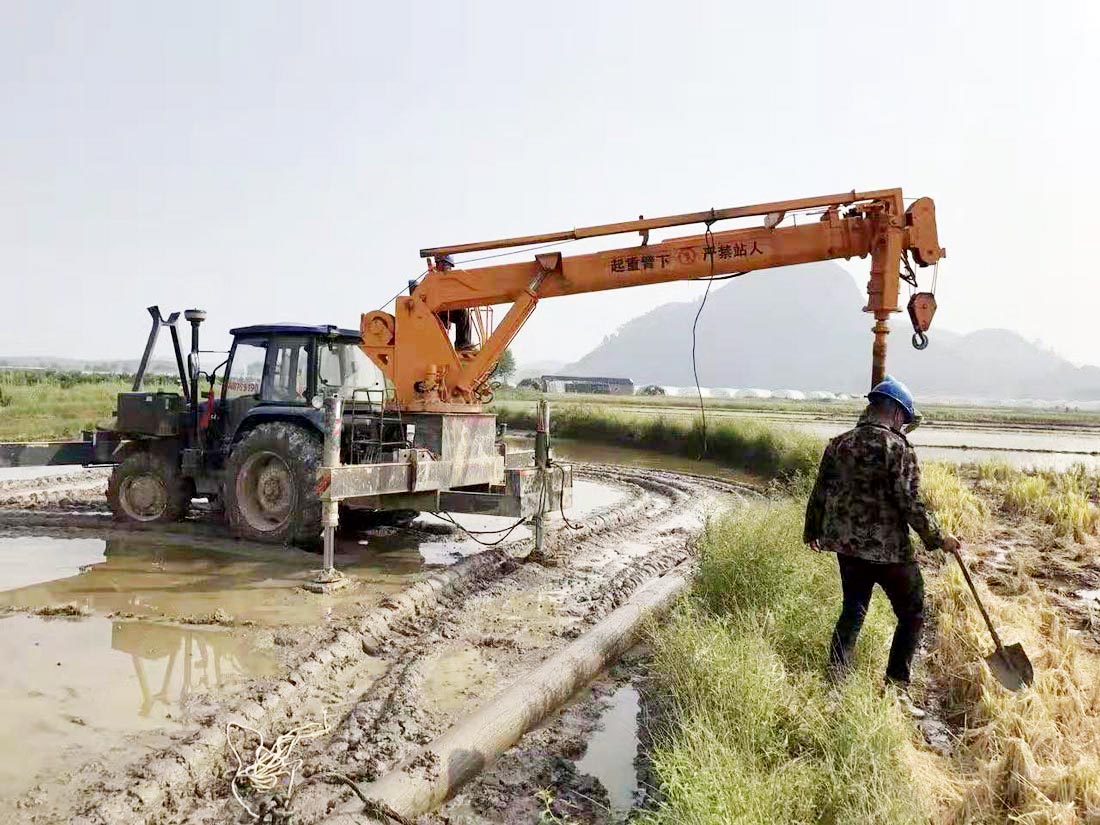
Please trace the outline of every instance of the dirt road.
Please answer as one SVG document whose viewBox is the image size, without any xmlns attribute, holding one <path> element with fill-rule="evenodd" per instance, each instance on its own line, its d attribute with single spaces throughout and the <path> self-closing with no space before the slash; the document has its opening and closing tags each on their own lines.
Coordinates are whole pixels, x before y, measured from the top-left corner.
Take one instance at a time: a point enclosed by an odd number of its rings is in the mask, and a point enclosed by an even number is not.
<svg viewBox="0 0 1100 825">
<path fill-rule="evenodd" d="M 570 514 L 571 528 L 558 516 L 544 553 L 533 555 L 528 537 L 473 552 L 443 525 L 417 523 L 432 540 L 456 545 L 446 564 L 421 565 L 378 588 L 363 561 L 362 588 L 345 597 L 317 597 L 288 586 L 267 599 L 281 608 L 247 620 L 247 605 L 213 618 L 220 628 L 260 639 L 270 654 L 266 675 L 241 674 L 227 691 L 190 694 L 182 722 L 169 729 L 134 732 L 45 769 L 4 813 L 6 822 L 126 822 L 191 823 L 256 822 L 233 797 L 229 782 L 237 765 L 226 742 L 226 724 L 234 721 L 272 737 L 309 723 L 323 723 L 325 734 L 300 743 L 301 776 L 337 771 L 357 781 L 373 779 L 574 638 L 627 598 L 639 585 L 687 557 L 691 540 L 710 515 L 758 493 L 748 486 L 667 472 L 584 464 L 577 475 L 591 486 L 596 506 Z M 608 822 L 607 789 L 575 767 L 611 688 L 605 681 L 527 737 L 435 815 L 435 821 L 482 823 L 534 822 L 550 798 L 586 821 Z M 102 503 L 102 478 L 87 472 L 71 479 L 25 480 L 0 484 L 0 537 L 111 534 Z M 313 823 L 352 797 L 344 786 L 329 779 L 306 784 L 288 805 L 297 823 Z M 222 541 L 207 517 L 180 528 L 187 540 Z M 169 625 L 196 617 L 179 615 L 180 603 L 160 598 L 154 621 Z M 9 603 L 22 614 L 41 609 L 40 587 Z M 115 605 L 75 588 L 80 613 Z M 355 536 L 337 562 L 351 563 L 355 543 L 396 540 Z M 245 791 L 243 801 L 257 813 L 271 799 Z M 244 752 L 256 748 L 248 733 L 232 729 Z M 257 585 L 242 571 L 235 580 L 242 589 Z M 318 603 L 324 606 L 318 621 L 302 621 Z M 288 821 L 280 811 L 264 821 Z"/>
</svg>

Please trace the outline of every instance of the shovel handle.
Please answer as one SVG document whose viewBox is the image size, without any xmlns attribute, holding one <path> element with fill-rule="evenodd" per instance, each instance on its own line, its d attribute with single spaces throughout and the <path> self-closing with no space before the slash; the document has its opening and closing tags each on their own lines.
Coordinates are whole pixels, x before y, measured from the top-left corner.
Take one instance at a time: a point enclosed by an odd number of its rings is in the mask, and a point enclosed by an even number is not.
<svg viewBox="0 0 1100 825">
<path fill-rule="evenodd" d="M 960 566 L 961 570 L 977 604 L 991 636 L 998 650 L 1003 649 L 1002 641 L 996 631 L 983 603 L 980 598 L 966 564 L 957 549 L 950 551 Z"/>
</svg>

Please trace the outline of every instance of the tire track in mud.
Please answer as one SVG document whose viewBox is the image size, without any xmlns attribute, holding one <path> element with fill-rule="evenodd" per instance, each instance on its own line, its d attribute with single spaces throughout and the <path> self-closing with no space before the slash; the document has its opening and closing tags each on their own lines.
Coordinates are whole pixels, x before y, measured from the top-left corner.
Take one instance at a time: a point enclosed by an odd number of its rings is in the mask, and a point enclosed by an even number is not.
<svg viewBox="0 0 1100 825">
<path fill-rule="evenodd" d="M 450 724 L 470 703 L 445 707 L 433 699 L 434 665 L 450 651 L 474 651 L 494 674 L 483 687 L 488 694 L 574 637 L 630 595 L 637 586 L 687 557 L 689 540 L 719 501 L 759 493 L 743 485 L 667 472 L 573 464 L 578 476 L 625 489 L 628 500 L 587 516 L 581 530 L 555 529 L 542 553 L 532 555 L 530 538 L 487 550 L 428 576 L 354 619 L 334 625 L 320 644 L 306 632 L 296 662 L 282 679 L 255 682 L 176 744 L 133 763 L 81 775 L 84 786 L 67 805 L 34 813 L 80 823 L 133 822 L 228 822 L 241 813 L 228 794 L 229 759 L 224 725 L 231 720 L 273 735 L 327 715 L 333 730 L 303 753 L 308 771 L 337 770 L 363 780 L 378 774 Z M 316 821 L 347 794 L 327 785 L 313 784 L 294 799 L 298 822 Z M 524 630 L 523 600 L 534 598 L 546 609 L 542 627 Z M 62 506 L 40 507 L 59 524 L 75 515 Z M 518 604 L 521 622 L 500 619 L 516 612 Z M 86 523 L 82 513 L 69 526 Z"/>
<path fill-rule="evenodd" d="M 105 492 L 110 471 L 102 468 L 92 468 L 74 472 L 28 478 L 0 480 L 0 507 L 34 509 L 45 508 L 87 509 L 106 511 Z"/>
<path fill-rule="evenodd" d="M 471 686 L 470 695 L 485 699 L 573 639 L 631 595 L 639 585 L 684 560 L 689 554 L 689 543 L 722 494 L 746 495 L 746 488 L 720 482 L 703 484 L 672 474 L 587 466 L 582 469 L 587 478 L 634 485 L 660 497 L 661 504 L 642 517 L 601 532 L 561 553 L 549 553 L 541 570 L 521 565 L 484 588 L 466 602 L 406 636 L 392 638 L 386 654 L 392 665 L 383 678 L 365 690 L 329 740 L 312 748 L 305 761 L 313 771 L 340 771 L 359 781 L 373 780 L 476 707 L 476 699 L 456 708 L 440 707 L 431 687 L 440 668 L 472 651 L 488 665 L 484 680 Z M 517 622 L 493 622 L 507 615 L 507 605 L 523 594 L 545 596 L 550 603 L 551 627 L 540 633 L 517 632 Z M 299 822 L 314 822 L 351 797 L 341 786 L 311 785 L 296 798 L 293 807 Z M 531 764 L 532 783 L 546 766 Z M 543 747 L 557 747 L 552 738 Z"/>
</svg>

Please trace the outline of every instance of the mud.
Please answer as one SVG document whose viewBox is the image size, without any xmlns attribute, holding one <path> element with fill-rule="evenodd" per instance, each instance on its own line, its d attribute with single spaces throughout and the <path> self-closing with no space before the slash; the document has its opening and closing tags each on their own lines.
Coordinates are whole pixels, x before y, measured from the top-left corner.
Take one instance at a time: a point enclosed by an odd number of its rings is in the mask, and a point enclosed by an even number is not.
<svg viewBox="0 0 1100 825">
<path fill-rule="evenodd" d="M 357 588 L 337 596 L 306 595 L 297 586 L 317 561 L 309 554 L 225 540 L 203 513 L 174 533 L 132 533 L 113 529 L 96 494 L 51 478 L 9 484 L 5 493 L 22 498 L 0 514 L 0 604 L 21 612 L 0 622 L 139 626 L 192 635 L 190 680 L 185 691 L 182 641 L 175 642 L 175 666 L 168 691 L 161 690 L 172 644 L 144 631 L 124 631 L 147 657 L 110 647 L 111 666 L 82 663 L 78 670 L 101 671 L 128 708 L 148 706 L 133 656 L 145 664 L 150 716 L 118 713 L 99 723 L 100 737 L 81 752 L 54 741 L 42 750 L 56 760 L 24 771 L 12 785 L 23 789 L 1 813 L 10 822 L 220 822 L 249 820 L 229 795 L 225 723 L 234 718 L 273 736 L 306 722 L 328 720 L 329 733 L 301 748 L 305 775 L 333 769 L 359 780 L 375 777 L 603 616 L 650 576 L 686 557 L 690 540 L 709 514 L 755 492 L 744 486 L 663 472 L 581 467 L 576 509 L 567 515 L 584 527 L 569 531 L 557 517 L 544 553 L 535 558 L 525 534 L 488 550 L 426 517 L 413 530 L 341 537 L 336 565 L 356 578 Z M 470 790 L 469 802 L 454 801 L 454 817 L 466 803 L 470 822 L 534 822 L 547 804 L 597 822 L 613 809 L 602 781 L 575 766 L 614 686 L 599 687 L 550 721 L 499 762 L 502 771 L 512 764 L 507 784 L 494 765 Z M 319 782 L 305 786 L 292 802 L 297 822 L 312 823 L 349 796 L 344 787 Z M 44 620 L 28 613 L 67 605 L 89 618 Z M 89 722 L 79 684 L 66 714 Z M 508 799 L 477 791 L 481 781 L 509 787 Z M 27 504 L 28 491 L 44 488 L 53 494 Z M 4 563 L 6 556 L 35 557 L 32 564 Z M 606 778 L 621 802 L 623 782 Z M 25 641 L 30 631 L 21 628 L 10 637 Z M 12 688 L 22 695 L 36 690 L 24 684 Z"/>
</svg>

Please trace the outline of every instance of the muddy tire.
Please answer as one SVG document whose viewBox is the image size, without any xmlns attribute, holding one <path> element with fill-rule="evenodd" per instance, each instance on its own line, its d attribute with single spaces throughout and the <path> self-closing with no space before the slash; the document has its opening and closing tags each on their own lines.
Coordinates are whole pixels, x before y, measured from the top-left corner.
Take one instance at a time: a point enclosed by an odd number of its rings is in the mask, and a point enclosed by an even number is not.
<svg viewBox="0 0 1100 825">
<path fill-rule="evenodd" d="M 266 543 L 310 545 L 319 541 L 321 534 L 321 506 L 317 488 L 317 472 L 321 464 L 322 445 L 319 437 L 303 428 L 289 423 L 260 424 L 245 436 L 233 450 L 226 465 L 224 503 L 227 520 L 234 535 Z"/>
<path fill-rule="evenodd" d="M 114 469 L 108 483 L 107 498 L 110 509 L 117 520 L 139 523 L 163 523 L 181 521 L 186 515 L 191 504 L 192 492 L 190 483 L 180 475 L 179 468 L 168 458 L 145 449 L 136 449 L 129 452 Z"/>
</svg>

